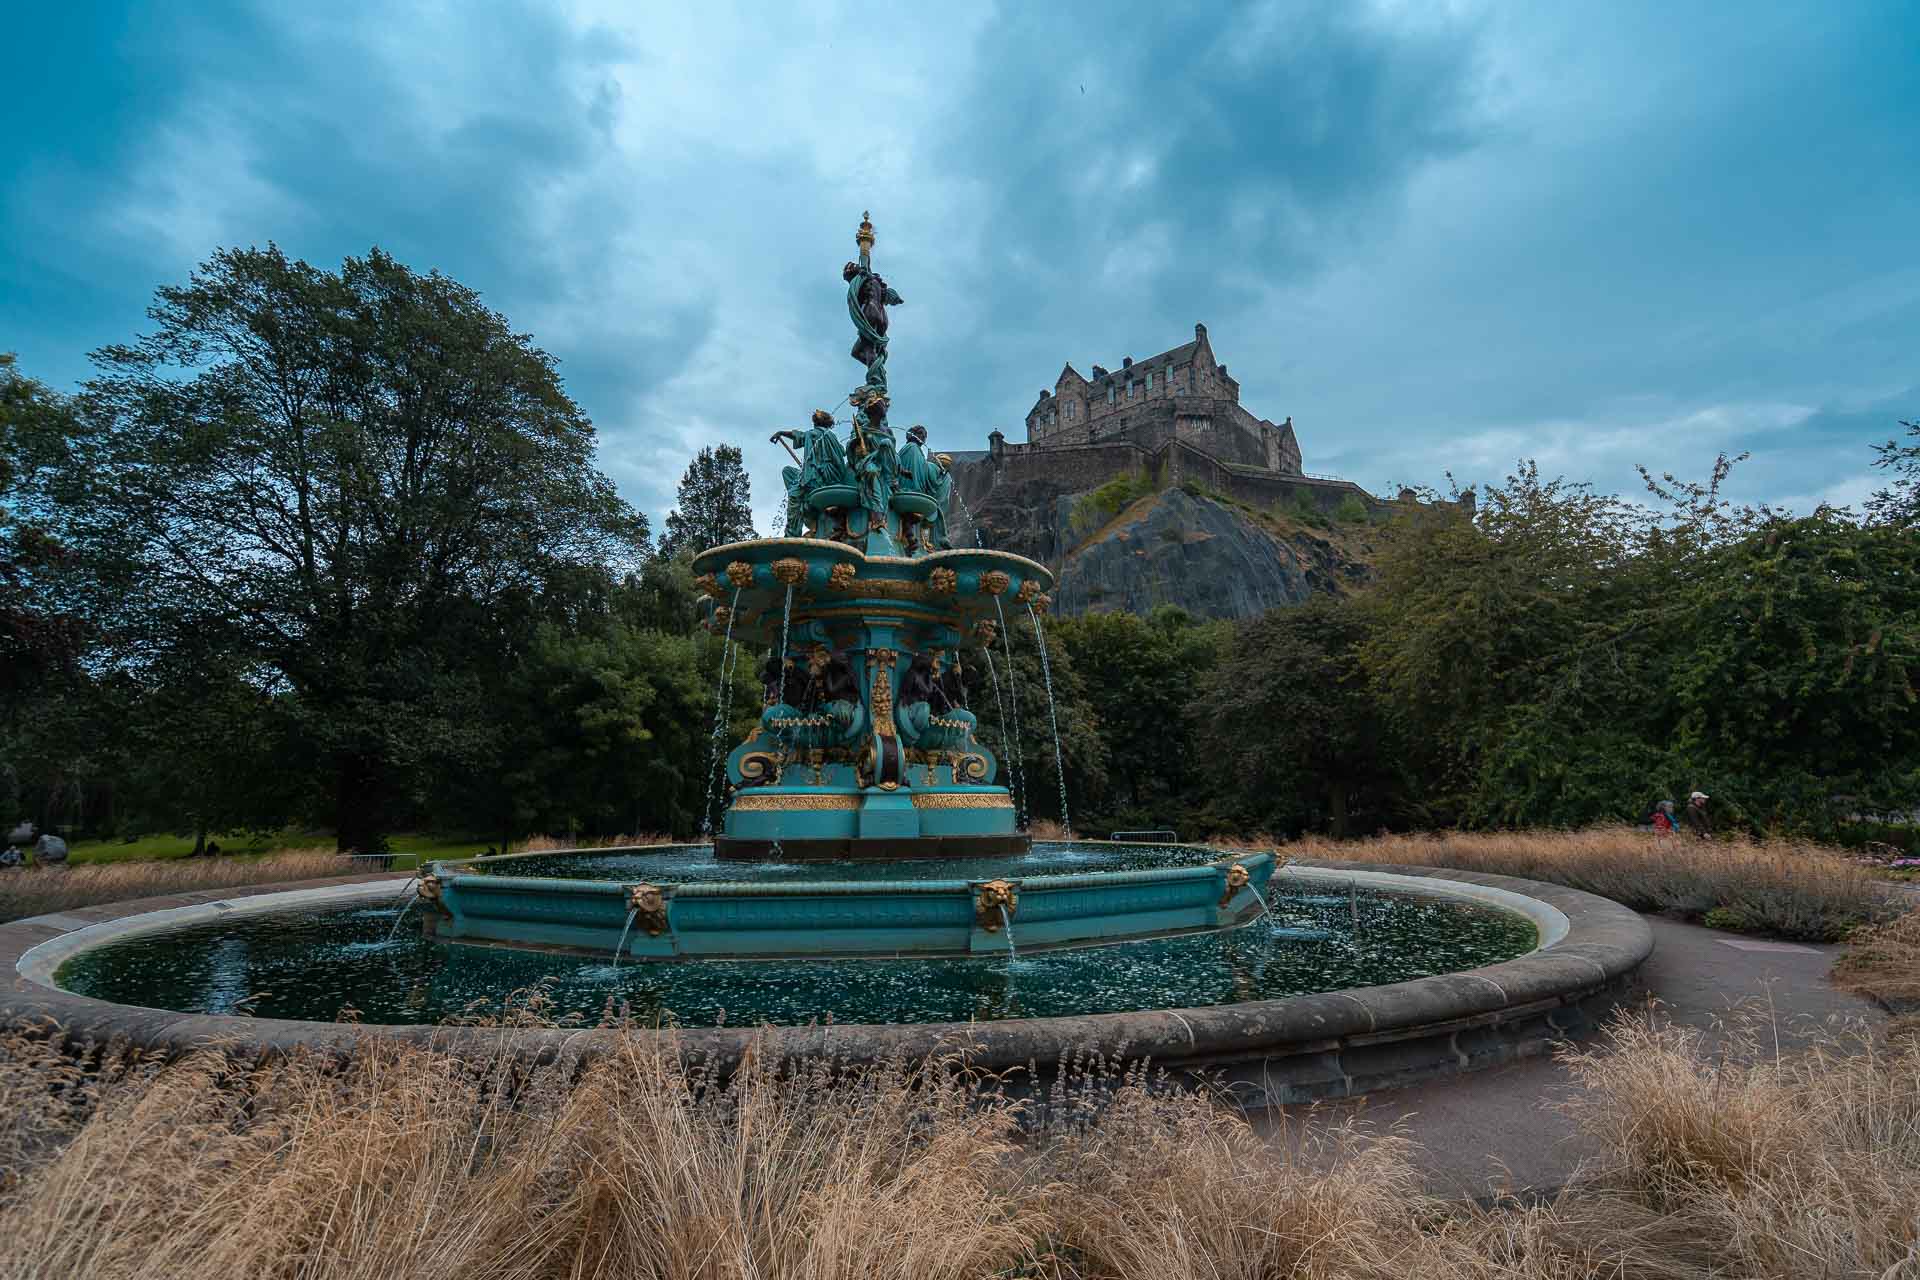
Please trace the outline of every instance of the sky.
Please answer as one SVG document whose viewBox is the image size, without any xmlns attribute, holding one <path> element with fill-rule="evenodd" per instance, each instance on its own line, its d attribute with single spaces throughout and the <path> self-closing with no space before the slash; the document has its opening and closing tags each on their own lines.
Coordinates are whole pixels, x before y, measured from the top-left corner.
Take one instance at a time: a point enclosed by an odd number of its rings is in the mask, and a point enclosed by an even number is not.
<svg viewBox="0 0 1920 1280">
<path fill-rule="evenodd" d="M 1024 414 L 1070 359 L 1082 373 L 1186 342 L 1199 320 L 1257 416 L 1293 419 L 1307 468 L 1390 494 L 1401 484 L 1497 483 L 1518 463 L 1639 497 L 1635 464 L 1704 480 L 1718 453 L 1750 452 L 1728 492 L 1797 509 L 1858 502 L 1877 485 L 1870 448 L 1920 411 L 1920 8 L 1908 3 L 1035 5 L 501 3 L 75 4 L 22 6 L 0 49 L 0 343 L 28 374 L 65 389 L 89 376 L 88 351 L 141 334 L 154 288 L 183 280 L 217 248 L 269 243 L 330 269 L 374 246 L 470 285 L 549 353 L 600 432 L 600 465 L 658 526 L 691 453 L 706 443 L 745 448 L 763 529 L 778 505 L 779 430 L 858 385 L 840 273 L 863 210 L 878 228 L 874 263 L 907 301 L 894 311 L 889 366 L 896 423 L 924 422 L 937 449 L 979 449 L 992 428 L 1024 440 Z"/>
</svg>

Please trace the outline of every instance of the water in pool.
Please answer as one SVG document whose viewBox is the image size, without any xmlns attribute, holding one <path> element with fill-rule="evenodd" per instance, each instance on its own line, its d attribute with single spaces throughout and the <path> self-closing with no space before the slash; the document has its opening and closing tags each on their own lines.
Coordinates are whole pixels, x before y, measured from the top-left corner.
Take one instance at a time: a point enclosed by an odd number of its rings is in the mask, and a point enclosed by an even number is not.
<svg viewBox="0 0 1920 1280">
<path fill-rule="evenodd" d="M 1534 925 L 1518 914 L 1480 904 L 1361 890 L 1355 899 L 1282 871 L 1271 882 L 1269 915 L 1235 931 L 1006 958 L 648 963 L 428 942 L 411 923 L 390 941 L 393 906 L 365 905 L 254 915 L 111 943 L 76 955 L 60 969 L 59 983 L 77 993 L 128 1004 L 185 1011 L 320 1020 L 350 1014 L 368 1023 L 432 1023 L 490 1016 L 514 993 L 541 988 L 547 1017 L 614 1018 L 689 1026 L 847 1022 L 901 1023 L 982 1020 L 1217 1005 L 1404 980 L 1507 960 L 1536 946 Z M 715 863 L 705 848 L 603 857 L 545 858 L 495 866 L 501 872 L 671 881 L 974 878 L 984 874 L 1038 875 L 1188 864 L 1210 856 L 1196 849 L 1038 846 L 1027 857 L 980 863 L 847 864 L 771 867 Z"/>
</svg>

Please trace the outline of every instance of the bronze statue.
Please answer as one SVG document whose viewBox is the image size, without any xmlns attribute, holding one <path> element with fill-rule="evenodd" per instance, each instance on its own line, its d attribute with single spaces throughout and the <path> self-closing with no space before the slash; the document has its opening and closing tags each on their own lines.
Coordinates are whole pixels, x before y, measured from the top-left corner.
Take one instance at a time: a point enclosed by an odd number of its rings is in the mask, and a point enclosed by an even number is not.
<svg viewBox="0 0 1920 1280">
<path fill-rule="evenodd" d="M 863 213 L 863 220 L 856 235 L 860 260 L 844 265 L 843 278 L 848 284 L 848 309 L 858 335 L 850 355 L 868 368 L 867 384 L 884 389 L 888 322 L 886 306 L 903 304 L 905 300 L 871 269 L 871 249 L 874 239 L 869 215 Z"/>
<path fill-rule="evenodd" d="M 781 468 L 788 499 L 786 537 L 800 536 L 809 496 L 822 487 L 853 485 L 855 479 L 844 449 L 834 430 L 834 417 L 825 410 L 815 410 L 812 416 L 812 424 L 804 433 L 792 430 L 776 431 L 770 439 L 777 443 L 790 443 L 789 452 L 796 446 L 802 451 L 796 459 L 799 465 Z"/>
</svg>

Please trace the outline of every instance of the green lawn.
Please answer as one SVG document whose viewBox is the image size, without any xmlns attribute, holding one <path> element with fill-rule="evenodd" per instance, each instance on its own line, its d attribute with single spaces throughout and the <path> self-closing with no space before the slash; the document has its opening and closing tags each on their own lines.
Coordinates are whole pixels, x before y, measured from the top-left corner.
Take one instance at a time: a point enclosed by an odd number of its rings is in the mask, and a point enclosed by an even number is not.
<svg viewBox="0 0 1920 1280">
<path fill-rule="evenodd" d="M 70 861 L 75 864 L 95 864 L 125 861 L 158 860 L 184 857 L 193 852 L 192 836 L 146 835 L 133 841 L 109 840 L 75 842 L 70 848 Z M 408 834 L 389 837 L 389 843 L 396 856 L 393 869 L 413 869 L 423 859 L 464 857 L 484 852 L 491 842 L 462 836 Z M 243 835 L 212 837 L 226 854 L 256 856 L 282 849 L 331 845 L 331 837 L 291 829 L 258 837 Z"/>
</svg>

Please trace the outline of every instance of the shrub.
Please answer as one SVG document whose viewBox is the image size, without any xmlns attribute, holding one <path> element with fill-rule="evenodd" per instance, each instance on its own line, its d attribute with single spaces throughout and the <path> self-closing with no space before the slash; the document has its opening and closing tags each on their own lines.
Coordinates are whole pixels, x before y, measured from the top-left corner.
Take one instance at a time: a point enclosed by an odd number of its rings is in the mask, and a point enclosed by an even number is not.
<svg viewBox="0 0 1920 1280">
<path fill-rule="evenodd" d="M 1145 472 L 1136 470 L 1114 477 L 1077 500 L 1069 517 L 1069 527 L 1076 536 L 1084 537 L 1094 532 L 1137 500 L 1153 492 L 1153 481 Z"/>
<path fill-rule="evenodd" d="M 1366 523 L 1370 517 L 1367 506 L 1357 495 L 1349 493 L 1340 502 L 1333 513 L 1334 519 L 1339 522 L 1351 524 Z"/>
</svg>

